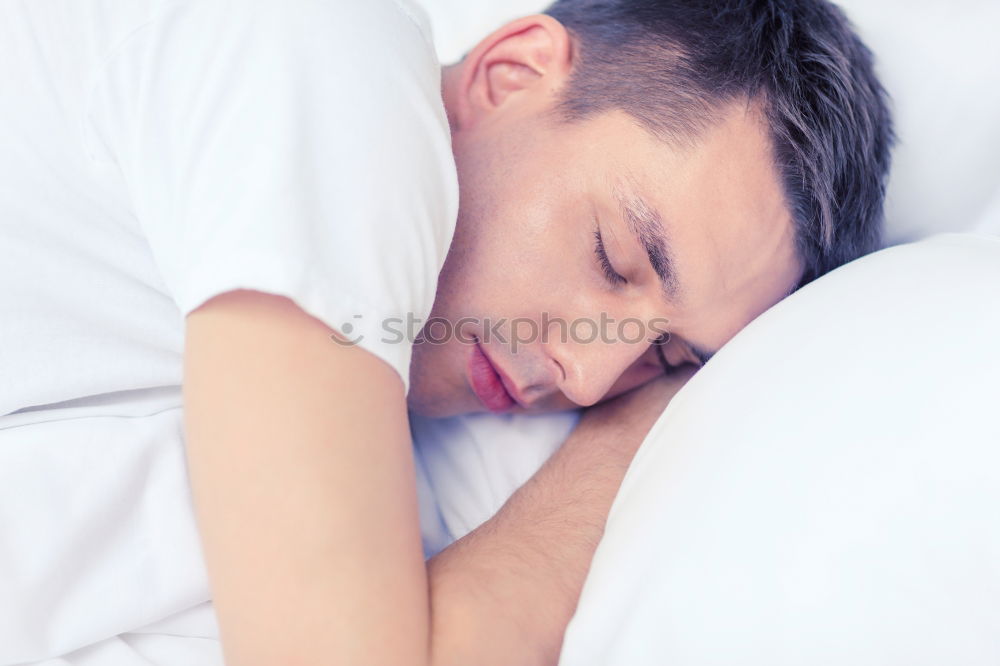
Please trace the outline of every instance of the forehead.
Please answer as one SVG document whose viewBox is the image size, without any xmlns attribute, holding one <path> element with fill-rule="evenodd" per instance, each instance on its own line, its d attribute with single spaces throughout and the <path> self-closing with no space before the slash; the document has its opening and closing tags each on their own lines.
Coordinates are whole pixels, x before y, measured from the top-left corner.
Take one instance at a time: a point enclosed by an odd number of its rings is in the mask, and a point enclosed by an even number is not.
<svg viewBox="0 0 1000 666">
<path fill-rule="evenodd" d="M 603 183 L 596 186 L 608 190 L 607 196 L 617 201 L 640 198 L 645 206 L 659 214 L 676 272 L 677 294 L 672 315 L 680 334 L 684 328 L 695 330 L 701 347 L 717 348 L 752 319 L 790 292 L 802 272 L 795 248 L 794 228 L 774 163 L 766 125 L 757 109 L 742 102 L 725 108 L 718 121 L 694 139 L 684 144 L 669 143 L 646 132 L 628 115 L 617 111 L 589 121 L 602 151 L 591 164 L 604 171 Z"/>
</svg>

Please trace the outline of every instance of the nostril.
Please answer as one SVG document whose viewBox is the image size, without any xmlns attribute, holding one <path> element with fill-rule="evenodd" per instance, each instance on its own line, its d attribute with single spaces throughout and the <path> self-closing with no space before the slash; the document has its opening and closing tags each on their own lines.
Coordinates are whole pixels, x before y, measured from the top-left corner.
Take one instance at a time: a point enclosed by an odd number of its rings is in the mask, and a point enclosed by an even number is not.
<svg viewBox="0 0 1000 666">
<path fill-rule="evenodd" d="M 555 367 L 555 382 L 560 383 L 567 381 L 567 374 L 565 369 L 563 365 L 555 358 L 550 356 L 549 359 Z"/>
</svg>

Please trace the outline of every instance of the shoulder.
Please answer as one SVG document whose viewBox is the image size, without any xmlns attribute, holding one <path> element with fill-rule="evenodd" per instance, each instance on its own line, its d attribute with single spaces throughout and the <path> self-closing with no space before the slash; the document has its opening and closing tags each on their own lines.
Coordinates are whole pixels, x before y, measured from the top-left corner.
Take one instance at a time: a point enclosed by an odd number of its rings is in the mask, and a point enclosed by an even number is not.
<svg viewBox="0 0 1000 666">
<path fill-rule="evenodd" d="M 234 45 L 233 39 L 250 38 L 240 43 L 243 48 L 261 49 L 278 44 L 284 44 L 315 53 L 317 45 L 322 45 L 324 53 L 350 58 L 356 67 L 364 68 L 367 60 L 393 54 L 421 62 L 437 63 L 429 20 L 421 8 L 407 0 L 145 0 L 141 8 L 130 13 L 131 28 L 122 18 L 113 22 L 125 24 L 128 29 L 118 29 L 119 38 L 112 41 L 105 53 L 105 60 L 113 60 L 118 53 L 167 39 L 197 48 L 204 43 L 213 45 L 219 53 Z"/>
<path fill-rule="evenodd" d="M 403 52 L 414 57 L 429 57 L 435 60 L 430 23 L 420 7 L 405 0 L 176 0 L 165 13 L 176 12 L 179 17 L 187 15 L 209 22 L 224 33 L 250 30 L 261 36 L 271 36 L 276 39 L 291 38 L 306 47 L 314 38 L 325 44 L 331 52 L 369 56 L 381 52 Z M 355 61 L 354 65 L 363 66 L 363 62 Z"/>
<path fill-rule="evenodd" d="M 152 7 L 148 19 L 133 30 L 108 53 L 92 87 L 97 90 L 111 81 L 121 102 L 165 95 L 178 113 L 219 107 L 219 99 L 239 99 L 245 112 L 267 113 L 273 106 L 295 102 L 301 114 L 310 109 L 351 126 L 397 126 L 403 134 L 419 130 L 440 134 L 449 132 L 440 92 L 442 71 L 432 43 L 429 22 L 420 9 L 406 0 L 167 0 Z"/>
<path fill-rule="evenodd" d="M 429 21 L 420 9 L 406 0 L 179 0 L 173 5 L 175 14 L 164 16 L 163 32 L 177 32 L 188 53 L 200 53 L 207 64 L 220 61 L 256 63 L 265 69 L 259 77 L 250 71 L 239 74 L 263 81 L 269 73 L 287 84 L 336 86 L 342 98 L 362 110 L 368 100 L 382 104 L 387 91 L 393 89 L 409 103 L 439 103 L 441 69 L 433 45 Z"/>
</svg>

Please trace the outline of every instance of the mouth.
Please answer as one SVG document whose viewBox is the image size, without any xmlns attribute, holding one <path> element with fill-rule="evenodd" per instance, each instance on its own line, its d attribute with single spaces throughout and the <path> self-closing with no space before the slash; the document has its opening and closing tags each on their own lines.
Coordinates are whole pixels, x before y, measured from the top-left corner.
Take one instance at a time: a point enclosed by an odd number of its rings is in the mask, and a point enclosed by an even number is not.
<svg viewBox="0 0 1000 666">
<path fill-rule="evenodd" d="M 490 411 L 496 413 L 506 412 L 513 408 L 517 403 L 505 387 L 502 376 L 483 350 L 477 339 L 467 362 L 467 375 L 473 391 L 482 404 Z"/>
</svg>

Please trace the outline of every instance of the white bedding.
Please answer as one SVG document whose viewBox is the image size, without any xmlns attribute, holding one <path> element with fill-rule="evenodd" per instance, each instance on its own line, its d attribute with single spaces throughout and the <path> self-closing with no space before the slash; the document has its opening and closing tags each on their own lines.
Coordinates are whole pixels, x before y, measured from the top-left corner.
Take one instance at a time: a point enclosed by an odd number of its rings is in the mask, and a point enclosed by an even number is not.
<svg viewBox="0 0 1000 666">
<path fill-rule="evenodd" d="M 32 420 L 31 413 L 0 421 L 0 666 L 26 662 L 80 666 L 211 666 L 221 663 L 216 628 L 198 552 L 181 451 L 162 446 L 137 431 L 126 410 L 141 414 L 159 413 L 179 426 L 177 396 L 150 394 L 144 403 L 115 407 L 106 418 L 116 420 L 116 441 L 80 441 L 77 429 L 70 443 L 65 433 L 75 425 L 72 405 L 30 442 L 21 437 L 16 424 Z M 930 2 L 847 0 L 846 5 L 882 60 L 882 68 L 899 113 L 902 144 L 890 193 L 890 239 L 916 238 L 935 230 L 978 229 L 1000 234 L 1000 163 L 995 158 L 999 144 L 1000 91 L 994 63 L 1000 60 L 1000 40 L 993 39 L 1000 6 L 987 0 L 962 2 L 960 12 Z M 546 458 L 573 424 L 573 414 L 534 418 L 481 416 L 438 422 L 413 421 L 421 455 L 418 461 L 425 548 L 431 554 L 487 518 Z M 640 610 L 654 606 L 660 595 L 621 596 L 615 592 L 615 564 L 599 564 L 597 578 L 589 587 L 568 640 L 566 665 L 583 664 L 592 645 L 607 649 L 629 624 L 626 613 L 604 622 L 612 601 Z M 500 3 L 489 0 L 424 0 L 435 26 L 443 59 L 450 62 L 500 20 L 545 7 L 545 0 Z M 940 341 L 929 341 L 917 362 L 930 364 L 968 350 L 942 350 Z M 619 507 L 615 534 L 627 533 L 629 510 Z M 616 545 L 602 546 L 601 562 L 615 562 Z M 31 540 L 13 539 L 13 534 L 32 534 Z M 712 361 L 716 368 L 726 363 L 724 355 Z M 630 538 L 616 541 L 626 553 Z"/>
<path fill-rule="evenodd" d="M 180 426 L 180 394 L 172 389 L 131 395 L 128 403 L 107 395 L 100 405 L 72 403 L 59 410 L 13 414 L 0 418 L 0 615 L 0 666 L 29 663 L 50 666 L 222 666 L 218 629 L 200 553 L 183 454 L 175 438 L 163 438 L 160 433 Z M 543 463 L 576 422 L 575 412 L 542 417 L 512 416 L 413 421 L 423 539 L 429 557 L 485 520 Z M 102 439 L 87 439 L 88 419 L 101 419 Z M 432 487 L 442 490 L 436 500 Z"/>
<path fill-rule="evenodd" d="M 435 491 L 434 503 L 426 501 L 421 504 L 428 513 L 432 506 L 437 509 L 442 528 L 437 529 L 436 517 L 426 514 L 421 517 L 426 552 L 433 554 L 455 539 L 461 538 L 495 513 L 513 492 L 537 470 L 566 437 L 579 418 L 576 411 L 547 415 L 510 415 L 494 416 L 485 414 L 438 420 L 410 418 L 421 471 Z"/>
<path fill-rule="evenodd" d="M 107 638 L 60 656 L 33 663 L 39 666 L 224 666 L 216 617 L 211 602 L 205 602 L 149 625 Z"/>
<path fill-rule="evenodd" d="M 210 598 L 192 511 L 180 438 L 168 436 L 181 427 L 179 389 L 167 388 L 67 403 L 61 408 L 25 411 L 0 417 L 0 664 L 5 665 L 63 654 L 188 609 Z"/>
<path fill-rule="evenodd" d="M 1000 237 L 949 234 L 879 252 L 835 271 L 769 310 L 734 338 L 674 399 L 643 444 L 618 494 L 564 645 L 561 666 L 707 666 L 843 666 L 995 666 L 1000 663 L 1000 352 Z"/>
<path fill-rule="evenodd" d="M 767 313 L 735 338 L 676 398 L 643 447 L 624 484 L 564 647 L 563 666 L 622 664 L 875 664 L 894 666 L 1000 664 L 1000 424 L 994 416 L 1000 390 L 1000 240 L 987 236 L 946 236 L 865 259 L 825 278 Z M 24 584 L 2 590 L 5 606 L 20 611 L 0 624 L 0 665 L 62 653 L 42 663 L 81 666 L 215 666 L 221 663 L 217 631 L 197 553 L 180 453 L 143 440 L 122 414 L 123 446 L 77 440 L 71 456 L 56 434 L 73 420 L 71 406 L 38 442 L 18 442 L 16 423 L 0 430 L 2 521 L 34 534 L 35 540 L 2 541 L 3 571 Z M 485 519 L 537 468 L 574 424 L 573 413 L 543 417 L 470 417 L 437 422 L 415 420 L 426 544 L 432 553 Z M 167 394 L 132 409 L 175 414 Z M 92 480 L 85 489 L 72 487 L 85 466 Z M 33 572 L 64 575 L 33 580 Z M 427 502 L 432 484 L 438 503 Z"/>
</svg>

